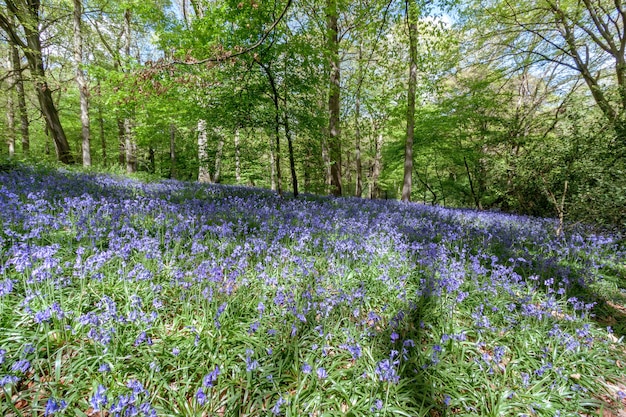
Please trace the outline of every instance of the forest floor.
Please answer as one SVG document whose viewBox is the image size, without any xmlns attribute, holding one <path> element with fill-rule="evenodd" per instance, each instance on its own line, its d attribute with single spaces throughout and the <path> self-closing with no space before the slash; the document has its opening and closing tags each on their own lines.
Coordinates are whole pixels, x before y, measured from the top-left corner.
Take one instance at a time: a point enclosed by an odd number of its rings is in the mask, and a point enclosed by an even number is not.
<svg viewBox="0 0 626 417">
<path fill-rule="evenodd" d="M 626 416 L 626 242 L 623 235 L 597 232 L 579 225 L 556 237 L 556 220 L 383 201 L 306 195 L 294 198 L 255 188 L 167 181 L 145 183 L 130 178 L 18 166 L 0 172 L 0 416 L 245 416 L 274 415 L 297 416 Z"/>
</svg>

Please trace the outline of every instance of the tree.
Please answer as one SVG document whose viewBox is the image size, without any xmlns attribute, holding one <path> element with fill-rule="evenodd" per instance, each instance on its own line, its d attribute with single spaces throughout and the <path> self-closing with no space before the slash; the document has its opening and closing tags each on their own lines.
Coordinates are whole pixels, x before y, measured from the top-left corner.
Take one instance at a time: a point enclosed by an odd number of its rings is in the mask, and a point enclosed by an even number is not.
<svg viewBox="0 0 626 417">
<path fill-rule="evenodd" d="M 89 92 L 87 82 L 83 68 L 83 48 L 82 13 L 82 0 L 73 0 L 74 9 L 73 18 L 74 46 L 74 57 L 76 69 L 76 78 L 77 86 L 79 91 L 80 103 L 81 134 L 82 140 L 82 158 L 83 166 L 87 167 L 91 166 L 90 133 L 89 104 Z"/>
<path fill-rule="evenodd" d="M 567 1 L 547 0 L 528 0 L 521 2 L 500 1 L 487 3 L 480 0 L 472 5 L 477 11 L 471 13 L 487 42 L 499 42 L 507 47 L 506 52 L 509 56 L 523 54 L 532 57 L 522 65 L 542 65 L 555 62 L 563 71 L 562 83 L 568 82 L 567 74 L 576 74 L 582 78 L 593 100 L 614 131 L 620 156 L 626 156 L 626 10 L 622 1 L 596 0 Z"/>
<path fill-rule="evenodd" d="M 328 105 L 329 117 L 328 140 L 328 152 L 330 167 L 332 193 L 337 196 L 342 196 L 341 159 L 340 118 L 340 65 L 339 48 L 338 25 L 338 15 L 337 0 L 326 0 L 326 5 L 325 10 L 327 21 L 327 49 L 329 64 L 329 86 Z"/>
<path fill-rule="evenodd" d="M 406 136 L 405 145 L 404 170 L 404 175 L 402 193 L 402 201 L 411 201 L 413 166 L 413 150 L 415 119 L 415 104 L 417 77 L 417 13 L 415 1 L 405 0 L 405 9 L 408 33 L 409 35 L 409 76 L 407 96 Z"/>
<path fill-rule="evenodd" d="M 11 43 L 21 49 L 28 61 L 31 74 L 33 78 L 40 108 L 46 122 L 46 126 L 53 139 L 59 161 L 69 164 L 74 162 L 66 136 L 60 121 L 58 112 L 53 100 L 51 90 L 47 82 L 42 50 L 41 37 L 40 0 L 5 0 L 6 9 L 0 9 L 0 27 L 6 34 Z M 17 21 L 22 33 L 10 22 Z"/>
</svg>

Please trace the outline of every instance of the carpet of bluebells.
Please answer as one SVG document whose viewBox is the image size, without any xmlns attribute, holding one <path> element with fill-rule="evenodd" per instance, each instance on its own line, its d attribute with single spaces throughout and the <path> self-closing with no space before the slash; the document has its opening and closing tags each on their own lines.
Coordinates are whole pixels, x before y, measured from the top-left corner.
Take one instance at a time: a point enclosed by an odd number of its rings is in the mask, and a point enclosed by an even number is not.
<svg viewBox="0 0 626 417">
<path fill-rule="evenodd" d="M 525 416 L 617 415 L 626 408 L 625 365 L 626 246 L 621 236 L 571 228 L 557 239 L 554 220 L 382 201 L 318 197 L 282 198 L 267 190 L 169 181 L 146 183 L 126 178 L 15 166 L 0 173 L 0 415 L 5 416 L 366 416 Z"/>
</svg>

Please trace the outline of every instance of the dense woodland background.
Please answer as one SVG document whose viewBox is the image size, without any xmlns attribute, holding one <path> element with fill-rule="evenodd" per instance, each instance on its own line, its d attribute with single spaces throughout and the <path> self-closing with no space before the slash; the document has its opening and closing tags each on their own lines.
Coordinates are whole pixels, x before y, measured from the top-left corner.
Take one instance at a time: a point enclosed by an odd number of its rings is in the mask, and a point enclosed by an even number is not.
<svg viewBox="0 0 626 417">
<path fill-rule="evenodd" d="M 0 0 L 0 102 L 4 115 L 0 119 L 1 152 L 6 158 L 63 163 L 170 178 L 270 187 L 278 192 L 308 192 L 372 198 L 400 198 L 424 203 L 492 209 L 560 218 L 563 223 L 582 221 L 617 227 L 626 225 L 626 5 L 620 0 L 471 0 L 456 2 L 372 0 L 232 0 L 221 2 L 202 0 Z"/>
</svg>

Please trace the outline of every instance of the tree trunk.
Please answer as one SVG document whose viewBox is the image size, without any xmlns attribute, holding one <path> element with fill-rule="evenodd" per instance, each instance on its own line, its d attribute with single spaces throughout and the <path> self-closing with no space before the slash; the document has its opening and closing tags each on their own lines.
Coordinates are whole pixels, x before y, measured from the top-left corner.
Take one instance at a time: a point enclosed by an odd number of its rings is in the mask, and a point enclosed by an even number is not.
<svg viewBox="0 0 626 417">
<path fill-rule="evenodd" d="M 211 181 L 211 176 L 207 166 L 208 161 L 207 142 L 206 120 L 200 119 L 198 122 L 198 162 L 199 166 L 198 175 L 198 181 L 207 183 Z"/>
<path fill-rule="evenodd" d="M 324 133 L 324 136 L 321 142 L 321 146 L 322 158 L 324 164 L 325 184 L 325 190 L 327 193 L 330 192 L 330 188 L 332 183 L 331 162 L 329 155 L 328 148 L 328 137 L 327 133 Z"/>
<path fill-rule="evenodd" d="M 22 73 L 21 62 L 18 49 L 12 42 L 10 46 L 11 50 L 11 59 L 12 63 L 11 67 L 14 72 L 13 76 L 15 89 L 17 93 L 17 100 L 18 110 L 20 117 L 20 125 L 22 152 L 26 157 L 29 153 L 30 148 L 29 129 L 29 123 Z"/>
<path fill-rule="evenodd" d="M 125 148 L 126 170 L 127 173 L 133 173 L 137 171 L 136 151 L 136 147 L 133 130 L 132 122 L 130 118 L 124 118 L 124 144 Z"/>
<path fill-rule="evenodd" d="M 402 192 L 402 201 L 409 202 L 411 200 L 413 162 L 413 149 L 414 135 L 415 113 L 415 104 L 417 77 L 417 19 L 415 5 L 406 0 L 406 12 L 409 35 L 409 49 L 410 65 L 408 89 L 407 122 L 407 129 L 405 145 L 404 178 Z"/>
<path fill-rule="evenodd" d="M 41 111 L 45 119 L 47 128 L 54 142 L 58 158 L 61 162 L 69 164 L 74 162 L 69 145 L 59 118 L 57 109 L 53 101 L 51 91 L 47 83 L 42 53 L 40 34 L 40 0 L 29 0 L 26 8 L 11 1 L 5 1 L 6 10 L 10 13 L 9 18 L 0 19 L 0 26 L 5 32 L 11 43 L 22 49 L 28 61 Z M 25 40 L 20 37 L 19 29 L 12 24 L 13 17 L 19 22 L 23 30 Z"/>
<path fill-rule="evenodd" d="M 359 119 L 360 117 L 360 87 L 357 91 L 357 94 L 355 106 L 355 137 L 356 141 L 355 148 L 356 181 L 355 188 L 355 197 L 361 197 L 363 192 L 362 177 L 362 171 L 361 148 L 361 135 Z"/>
<path fill-rule="evenodd" d="M 118 162 L 120 167 L 124 167 L 126 162 L 125 139 L 124 119 L 118 117 L 117 121 L 118 129 Z"/>
<path fill-rule="evenodd" d="M 172 122 L 170 125 L 170 179 L 177 179 L 176 166 L 176 158 L 175 145 L 176 131 L 176 127 Z"/>
<path fill-rule="evenodd" d="M 136 172 L 137 167 L 136 160 L 136 154 L 137 148 L 134 136 L 132 133 L 132 119 L 127 115 L 123 121 L 124 125 L 124 143 L 126 163 L 126 171 L 129 173 Z M 131 59 L 131 39 L 132 34 L 131 25 L 131 13 L 130 9 L 126 9 L 124 13 L 124 51 L 126 59 Z"/>
<path fill-rule="evenodd" d="M 235 131 L 234 137 L 235 153 L 235 173 L 236 183 L 239 184 L 241 183 L 241 176 L 240 153 L 240 132 L 238 127 Z"/>
<path fill-rule="evenodd" d="M 370 184 L 370 198 L 375 199 L 381 198 L 382 195 L 380 186 L 379 181 L 380 176 L 382 172 L 382 150 L 383 140 L 382 127 L 375 125 L 374 131 L 376 138 L 374 142 L 375 146 L 375 155 L 373 163 L 372 174 Z"/>
<path fill-rule="evenodd" d="M 74 159 L 71 153 L 70 147 L 63 128 L 61 124 L 57 110 L 52 97 L 52 92 L 47 83 L 42 54 L 40 36 L 38 26 L 39 18 L 38 14 L 39 10 L 39 6 L 37 3 L 37 10 L 33 12 L 36 18 L 37 26 L 28 24 L 24 25 L 28 46 L 30 50 L 27 56 L 35 84 L 39 104 L 48 128 L 54 142 L 58 160 L 63 163 L 70 164 L 74 163 Z"/>
<path fill-rule="evenodd" d="M 270 168 L 270 183 L 271 189 L 272 191 L 276 191 L 277 187 L 276 186 L 276 175 L 275 171 L 274 154 L 275 153 L 273 140 L 272 142 L 271 137 L 269 140 L 270 162 L 269 164 Z"/>
<path fill-rule="evenodd" d="M 330 65 L 329 88 L 329 131 L 328 150 L 330 162 L 331 178 L 331 191 L 334 196 L 342 196 L 341 161 L 340 120 L 340 63 L 339 50 L 338 21 L 337 0 L 326 0 L 326 6 L 327 28 L 327 44 L 329 55 Z"/>
<path fill-rule="evenodd" d="M 108 166 L 107 165 L 107 159 L 106 140 L 104 126 L 104 122 L 102 110 L 102 105 L 100 101 L 98 104 L 98 118 L 99 134 L 101 146 L 102 154 L 102 162 L 104 167 Z M 97 90 L 99 95 L 100 88 L 98 83 L 98 88 Z"/>
<path fill-rule="evenodd" d="M 218 133 L 219 137 L 218 141 L 218 145 L 215 158 L 215 167 L 214 171 L 213 182 L 219 183 L 220 179 L 221 171 L 221 166 L 223 150 L 224 142 L 224 136 L 219 131 Z"/>
<path fill-rule="evenodd" d="M 76 68 L 76 80 L 79 92 L 80 102 L 80 116 L 82 129 L 81 133 L 82 139 L 82 158 L 83 166 L 87 167 L 91 166 L 90 133 L 89 106 L 89 93 L 86 78 L 82 68 L 83 64 L 83 52 L 82 19 L 82 0 L 73 0 L 74 6 L 73 22 L 74 26 L 74 57 Z"/>
<path fill-rule="evenodd" d="M 289 119 L 285 108 L 284 120 L 284 124 L 285 132 L 288 144 L 288 148 L 290 168 L 292 182 L 292 186 L 293 192 L 294 197 L 298 197 L 299 192 L 298 189 L 297 173 L 296 172 L 294 151 L 293 146 L 293 142 L 291 134 L 289 127 Z"/>
<path fill-rule="evenodd" d="M 15 121 L 15 107 L 13 98 L 14 95 L 11 88 L 7 92 L 7 140 L 8 152 L 10 157 L 14 157 L 15 153 L 16 134 Z"/>
</svg>

